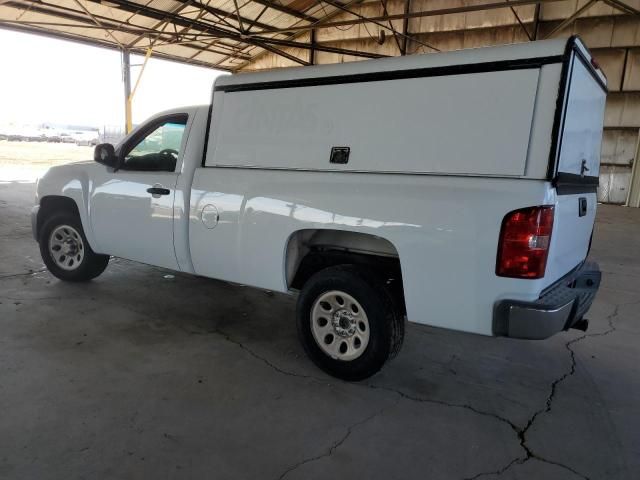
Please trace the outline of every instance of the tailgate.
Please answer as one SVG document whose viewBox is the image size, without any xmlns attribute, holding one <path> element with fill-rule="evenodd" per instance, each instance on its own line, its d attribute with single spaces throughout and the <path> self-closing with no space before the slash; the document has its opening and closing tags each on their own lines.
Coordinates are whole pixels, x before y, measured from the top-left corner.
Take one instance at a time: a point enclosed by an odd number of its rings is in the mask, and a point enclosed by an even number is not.
<svg viewBox="0 0 640 480">
<path fill-rule="evenodd" d="M 564 96 L 564 103 L 557 119 L 557 145 L 553 176 L 557 195 L 554 223 L 546 278 L 551 282 L 563 276 L 583 261 L 587 256 L 595 219 L 602 136 L 606 95 L 606 80 L 592 59 L 590 53 L 579 40 L 570 41 L 571 55 L 565 69 Z"/>
</svg>

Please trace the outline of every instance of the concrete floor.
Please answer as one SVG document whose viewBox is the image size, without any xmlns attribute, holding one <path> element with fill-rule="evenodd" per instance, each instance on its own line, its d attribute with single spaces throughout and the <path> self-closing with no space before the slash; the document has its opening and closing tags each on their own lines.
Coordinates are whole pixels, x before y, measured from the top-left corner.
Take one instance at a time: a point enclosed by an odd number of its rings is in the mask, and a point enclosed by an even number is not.
<svg viewBox="0 0 640 480">
<path fill-rule="evenodd" d="M 605 271 L 603 285 L 589 317 L 593 321 L 587 334 L 571 330 L 542 343 L 490 338 L 410 325 L 403 352 L 379 374 L 362 384 L 348 384 L 324 375 L 309 362 L 296 339 L 293 298 L 170 272 L 116 258 L 100 278 L 88 284 L 64 284 L 45 272 L 31 235 L 28 215 L 34 192 L 34 184 L 0 183 L 0 479 L 149 478 L 290 479 L 334 478 L 399 479 L 580 479 L 637 479 L 640 475 L 640 210 L 600 206 L 592 255 Z"/>
</svg>

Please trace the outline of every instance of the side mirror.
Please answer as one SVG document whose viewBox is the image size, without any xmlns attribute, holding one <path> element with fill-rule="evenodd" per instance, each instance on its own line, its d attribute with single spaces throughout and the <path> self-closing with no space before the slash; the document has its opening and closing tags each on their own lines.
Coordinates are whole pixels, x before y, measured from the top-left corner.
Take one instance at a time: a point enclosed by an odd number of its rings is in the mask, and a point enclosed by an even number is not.
<svg viewBox="0 0 640 480">
<path fill-rule="evenodd" d="M 117 156 L 113 145 L 108 143 L 104 143 L 96 145 L 94 152 L 94 161 L 116 169 L 118 168 L 119 161 Z"/>
</svg>

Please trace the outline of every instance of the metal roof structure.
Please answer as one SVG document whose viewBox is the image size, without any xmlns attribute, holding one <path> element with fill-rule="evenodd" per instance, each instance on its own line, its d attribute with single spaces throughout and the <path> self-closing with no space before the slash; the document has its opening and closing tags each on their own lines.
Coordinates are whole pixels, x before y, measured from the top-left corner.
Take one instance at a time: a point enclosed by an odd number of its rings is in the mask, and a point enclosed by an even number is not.
<svg viewBox="0 0 640 480">
<path fill-rule="evenodd" d="M 40 34 L 143 54 L 152 46 L 154 57 L 225 70 L 233 71 L 259 53 L 266 50 L 293 59 L 299 59 L 283 51 L 283 47 L 310 49 L 311 45 L 294 40 L 295 33 L 286 31 L 288 27 L 304 28 L 328 19 L 342 8 L 342 2 L 317 2 L 313 0 L 285 0 L 279 1 L 251 0 L 0 0 L 0 27 L 26 32 Z M 360 55 L 364 57 L 377 57 L 381 55 L 329 47 L 317 46 L 320 50 Z M 305 58 L 296 63 L 307 64 Z"/>
<path fill-rule="evenodd" d="M 384 0 L 374 2 L 358 0 L 80 0 L 0 0 L 0 27 L 25 32 L 41 34 L 134 53 L 144 54 L 152 47 L 154 57 L 230 71 L 239 70 L 267 51 L 297 64 L 306 65 L 314 63 L 314 52 L 326 52 L 366 58 L 377 58 L 385 55 L 373 50 L 353 49 L 316 41 L 315 32 L 321 29 L 339 28 L 359 24 L 377 25 L 393 36 L 401 47 L 408 37 L 401 27 L 408 19 L 521 7 L 552 3 L 559 0 L 483 0 L 459 3 L 434 2 L 434 7 L 421 10 L 388 11 Z M 369 3 L 382 5 L 384 14 L 369 18 L 359 13 L 358 8 Z M 606 0 L 605 3 L 625 13 L 638 14 L 638 10 L 619 0 Z M 592 0 L 587 5 L 596 3 Z"/>
</svg>

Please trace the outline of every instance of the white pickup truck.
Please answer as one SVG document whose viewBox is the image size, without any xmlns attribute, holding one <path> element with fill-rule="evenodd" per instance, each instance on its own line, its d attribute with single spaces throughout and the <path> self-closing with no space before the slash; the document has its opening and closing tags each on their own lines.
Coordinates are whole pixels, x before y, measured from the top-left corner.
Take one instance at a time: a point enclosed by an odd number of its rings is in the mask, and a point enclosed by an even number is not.
<svg viewBox="0 0 640 480">
<path fill-rule="evenodd" d="M 61 280 L 84 281 L 98 276 L 107 266 L 110 256 L 276 291 L 298 293 L 297 324 L 300 338 L 311 359 L 328 373 L 347 380 L 367 379 L 400 350 L 406 321 L 481 334 L 540 340 L 572 327 L 586 329 L 585 318 L 601 280 L 597 265 L 586 262 L 594 224 L 607 79 L 580 39 L 570 39 L 220 77 L 215 84 L 211 105 L 172 110 L 157 115 L 135 129 L 116 147 L 105 143 L 96 147 L 95 160 L 51 168 L 38 183 L 32 226 L 47 268 Z"/>
</svg>

